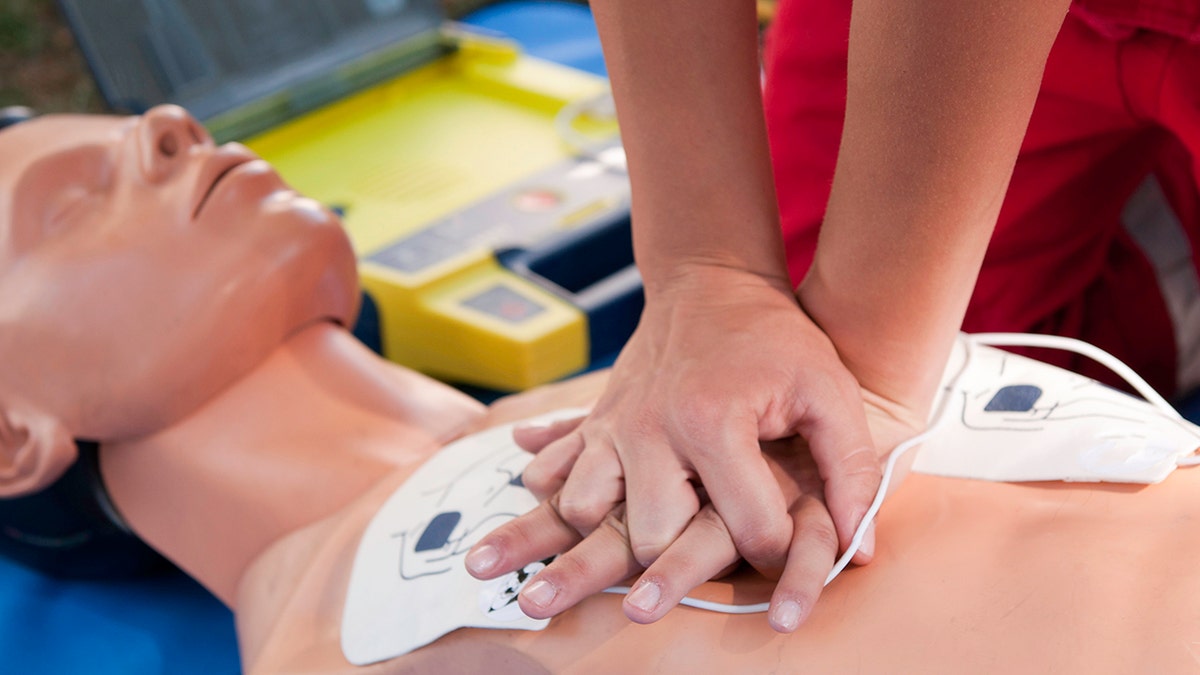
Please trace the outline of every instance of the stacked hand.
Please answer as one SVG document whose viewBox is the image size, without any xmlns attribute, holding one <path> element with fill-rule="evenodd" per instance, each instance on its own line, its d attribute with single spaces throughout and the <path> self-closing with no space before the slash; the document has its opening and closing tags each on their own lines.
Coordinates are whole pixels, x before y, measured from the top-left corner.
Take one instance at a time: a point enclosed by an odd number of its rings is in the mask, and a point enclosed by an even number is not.
<svg viewBox="0 0 1200 675">
<path fill-rule="evenodd" d="M 649 298 L 641 324 L 615 365 L 607 389 L 587 419 L 519 432 L 518 442 L 538 454 L 525 471 L 523 481 L 544 503 L 536 510 L 498 529 L 479 543 L 467 558 L 468 569 L 478 577 L 493 577 L 575 545 L 539 575 L 521 594 L 521 608 L 534 617 L 554 616 L 592 593 L 645 569 L 625 602 L 626 615 L 638 622 L 656 621 L 693 588 L 742 558 L 778 582 L 768 618 L 777 630 L 793 631 L 810 611 L 839 550 L 846 549 L 880 482 L 880 466 L 865 416 L 863 393 L 826 336 L 800 309 L 786 281 L 726 268 L 706 267 L 681 272 L 674 284 Z M 868 536 L 855 560 L 866 563 L 873 551 L 873 536 Z M 764 455 L 759 441 L 788 440 Z"/>
</svg>

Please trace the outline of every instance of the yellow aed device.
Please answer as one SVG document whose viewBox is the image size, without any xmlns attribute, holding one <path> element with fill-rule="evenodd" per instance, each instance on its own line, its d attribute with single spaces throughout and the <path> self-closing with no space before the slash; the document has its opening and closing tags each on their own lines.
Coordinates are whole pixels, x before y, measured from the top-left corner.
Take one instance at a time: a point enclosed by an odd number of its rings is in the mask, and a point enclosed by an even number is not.
<svg viewBox="0 0 1200 675">
<path fill-rule="evenodd" d="M 365 302 L 356 334 L 390 359 L 450 381 L 512 391 L 560 378 L 619 348 L 635 326 L 641 307 L 641 282 L 633 263 L 629 229 L 629 187 L 612 113 L 589 110 L 608 90 L 604 78 L 522 55 L 512 42 L 479 36 L 445 22 L 438 2 L 425 0 L 241 0 L 220 3 L 180 0 L 100 3 L 63 0 L 62 5 L 106 98 L 115 108 L 139 111 L 165 100 L 181 104 L 202 120 L 219 140 L 240 140 L 273 164 L 293 187 L 340 212 L 357 252 Z"/>
</svg>

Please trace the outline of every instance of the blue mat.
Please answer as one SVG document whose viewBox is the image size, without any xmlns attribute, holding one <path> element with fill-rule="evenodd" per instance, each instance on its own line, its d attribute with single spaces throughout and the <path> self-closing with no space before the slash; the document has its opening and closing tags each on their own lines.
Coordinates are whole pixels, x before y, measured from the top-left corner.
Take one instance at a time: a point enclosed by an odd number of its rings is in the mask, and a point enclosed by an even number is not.
<svg viewBox="0 0 1200 675">
<path fill-rule="evenodd" d="M 53 579 L 0 558 L 0 673 L 73 675 L 95 673 L 162 674 L 237 674 L 240 670 L 232 613 L 211 595 L 184 574 L 173 572 L 130 581 L 108 582 L 66 582 Z"/>
<path fill-rule="evenodd" d="M 56 580 L 0 558 L 0 674 L 220 675 L 240 672 L 232 614 L 217 600 L 184 574 L 175 571 L 137 580 L 114 582 L 67 582 Z M 595 29 L 587 6 L 560 2 L 511 2 L 486 8 L 466 18 L 464 23 L 511 36 L 531 55 L 598 74 L 606 74 Z"/>
</svg>

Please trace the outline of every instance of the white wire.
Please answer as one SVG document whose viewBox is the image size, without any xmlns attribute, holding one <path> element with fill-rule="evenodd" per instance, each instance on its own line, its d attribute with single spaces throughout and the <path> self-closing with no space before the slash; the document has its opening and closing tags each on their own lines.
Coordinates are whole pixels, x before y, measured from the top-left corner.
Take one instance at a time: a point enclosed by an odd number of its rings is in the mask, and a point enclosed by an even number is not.
<svg viewBox="0 0 1200 675">
<path fill-rule="evenodd" d="M 952 397 L 952 392 L 969 365 L 975 345 L 1037 347 L 1070 351 L 1089 357 L 1107 367 L 1136 389 L 1144 398 L 1167 416 L 1178 421 L 1184 421 L 1179 412 L 1173 407 L 1134 371 L 1114 356 L 1095 346 L 1077 339 L 1046 335 L 1010 333 L 981 333 L 972 335 L 964 334 L 965 357 L 961 368 L 943 388 L 943 395 L 929 427 L 923 432 L 899 444 L 890 452 L 882 474 L 881 482 L 874 499 L 858 526 L 848 548 L 837 561 L 824 582 L 826 586 L 843 571 L 860 548 L 865 534 L 881 507 L 897 462 L 903 455 L 933 434 L 945 421 Z M 703 610 L 729 614 L 746 614 L 767 612 L 770 602 L 740 605 L 716 602 L 685 596 L 679 604 Z M 631 588 L 623 586 L 606 588 L 603 592 L 623 595 L 629 593 Z M 1177 460 L 1179 465 L 1188 466 L 1200 464 L 1200 456 Z"/>
<path fill-rule="evenodd" d="M 961 370 L 944 386 L 944 394 L 933 421 L 925 431 L 900 443 L 889 453 L 875 497 L 859 524 L 847 549 L 837 561 L 824 582 L 826 586 L 843 571 L 860 548 L 866 532 L 880 509 L 887 492 L 897 462 L 909 450 L 925 440 L 940 427 L 947 415 L 952 390 L 970 362 L 972 343 L 966 342 L 966 355 Z M 685 596 L 679 604 L 704 610 L 730 614 L 746 614 L 767 612 L 770 602 L 741 605 L 722 603 Z M 628 594 L 630 587 L 614 586 L 604 590 L 605 593 Z"/>
<path fill-rule="evenodd" d="M 847 549 L 834 565 L 823 584 L 827 585 L 842 572 L 860 548 L 866 532 L 880 508 L 887 491 L 897 461 L 910 449 L 927 439 L 942 422 L 950 395 L 943 397 L 943 402 L 935 422 L 922 433 L 907 440 L 896 446 L 890 454 L 882 474 L 881 482 L 874 499 L 861 521 Z M 770 602 L 741 605 L 721 603 L 685 596 L 679 604 L 709 611 L 732 614 L 745 614 L 767 612 Z M 615 586 L 604 590 L 605 593 L 626 594 L 631 590 L 629 587 Z"/>
<path fill-rule="evenodd" d="M 1165 414 L 1174 418 L 1183 419 L 1176 409 L 1159 394 L 1131 368 L 1109 353 L 1084 341 L 1060 336 L 1016 333 L 980 333 L 966 336 L 968 341 L 991 346 L 1018 346 L 1047 348 L 1074 352 L 1095 360 L 1111 370 L 1136 389 L 1139 394 Z"/>
<path fill-rule="evenodd" d="M 1195 426 L 1183 418 L 1182 414 L 1160 395 L 1139 375 L 1116 357 L 1102 349 L 1077 339 L 1050 335 L 1010 333 L 981 333 L 966 336 L 969 341 L 994 346 L 1021 346 L 1038 347 L 1070 351 L 1083 355 L 1100 363 L 1119 376 L 1129 384 L 1161 413 L 1199 439 L 1200 435 Z M 1176 464 L 1183 467 L 1200 465 L 1200 456 L 1192 455 L 1176 459 Z"/>
<path fill-rule="evenodd" d="M 679 604 L 703 610 L 728 614 L 749 614 L 765 612 L 769 603 L 764 603 L 740 605 L 721 603 L 686 596 L 680 600 Z M 606 589 L 602 592 L 623 595 L 629 593 L 632 588 L 624 586 L 614 586 Z"/>
</svg>

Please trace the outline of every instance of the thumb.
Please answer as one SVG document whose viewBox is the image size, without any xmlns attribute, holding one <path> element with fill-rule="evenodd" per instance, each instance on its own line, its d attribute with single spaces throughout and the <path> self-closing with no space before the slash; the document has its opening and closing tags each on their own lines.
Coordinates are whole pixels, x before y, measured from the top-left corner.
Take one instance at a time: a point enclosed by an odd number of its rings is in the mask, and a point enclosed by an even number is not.
<svg viewBox="0 0 1200 675">
<path fill-rule="evenodd" d="M 820 412 L 819 419 L 809 424 L 805 435 L 815 462 L 825 485 L 825 496 L 827 508 L 833 519 L 839 542 L 839 551 L 845 551 L 849 546 L 856 530 L 876 495 L 882 479 L 881 463 L 868 430 L 860 401 L 856 399 L 852 402 L 830 405 Z M 862 554 L 855 557 L 855 562 L 863 563 L 868 561 L 872 552 L 870 542 L 864 539 Z"/>
</svg>

